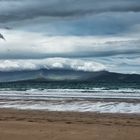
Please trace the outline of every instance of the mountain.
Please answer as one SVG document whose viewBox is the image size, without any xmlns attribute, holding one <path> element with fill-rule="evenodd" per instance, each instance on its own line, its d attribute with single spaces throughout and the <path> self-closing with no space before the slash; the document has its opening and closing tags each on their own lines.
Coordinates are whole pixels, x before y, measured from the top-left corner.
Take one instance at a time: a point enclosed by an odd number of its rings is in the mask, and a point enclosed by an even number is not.
<svg viewBox="0 0 140 140">
<path fill-rule="evenodd" d="M 45 69 L 41 69 L 41 70 L 16 71 L 6 72 L 0 72 L 0 82 L 14 82 L 18 81 L 23 82 L 40 82 L 57 81 L 79 81 L 96 82 L 129 82 L 140 83 L 140 75 L 138 74 L 126 74 L 116 73 L 105 71 L 92 72 L 80 71 L 71 70 L 61 69 L 53 69 L 49 70 Z"/>
</svg>

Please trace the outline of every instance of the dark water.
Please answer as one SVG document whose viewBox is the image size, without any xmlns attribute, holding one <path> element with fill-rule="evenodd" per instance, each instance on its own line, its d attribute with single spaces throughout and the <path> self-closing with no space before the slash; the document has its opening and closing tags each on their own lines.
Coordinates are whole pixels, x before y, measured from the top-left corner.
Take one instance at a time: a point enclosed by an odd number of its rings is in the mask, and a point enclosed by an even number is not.
<svg viewBox="0 0 140 140">
<path fill-rule="evenodd" d="M 126 88 L 133 89 L 140 89 L 140 83 L 100 83 L 84 82 L 12 82 L 14 83 L 10 82 L 12 83 L 0 83 L 0 89 L 6 88 L 8 89 L 15 90 L 19 90 L 36 89 L 86 89 L 99 88 L 103 88 L 107 90 L 108 88 L 108 90 L 113 89 L 117 89 L 115 90 L 119 89 L 124 88 L 128 89 Z"/>
</svg>

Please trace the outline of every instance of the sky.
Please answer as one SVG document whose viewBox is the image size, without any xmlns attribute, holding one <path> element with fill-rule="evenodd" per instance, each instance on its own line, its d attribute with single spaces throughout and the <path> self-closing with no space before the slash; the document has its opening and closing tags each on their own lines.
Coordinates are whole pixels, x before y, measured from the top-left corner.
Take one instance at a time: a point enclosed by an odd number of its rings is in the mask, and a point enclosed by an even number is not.
<svg viewBox="0 0 140 140">
<path fill-rule="evenodd" d="M 23 70 L 33 69 L 32 70 L 44 68 L 49 69 L 56 68 L 89 71 L 97 71 L 104 70 L 122 73 L 140 73 L 140 0 L 0 0 L 0 33 L 5 37 L 6 41 L 0 38 L 0 71 Z"/>
</svg>

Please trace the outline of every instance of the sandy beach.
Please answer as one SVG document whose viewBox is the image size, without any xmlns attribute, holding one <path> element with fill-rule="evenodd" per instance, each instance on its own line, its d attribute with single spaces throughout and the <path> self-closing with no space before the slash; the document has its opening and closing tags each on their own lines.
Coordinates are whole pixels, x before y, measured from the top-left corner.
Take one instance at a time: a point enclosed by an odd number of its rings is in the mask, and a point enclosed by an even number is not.
<svg viewBox="0 0 140 140">
<path fill-rule="evenodd" d="M 139 140 L 140 136 L 140 115 L 107 114 L 87 113 L 65 112 L 56 112 L 34 111 L 29 111 L 4 109 L 0 109 L 0 140 L 56 140 Z"/>
</svg>

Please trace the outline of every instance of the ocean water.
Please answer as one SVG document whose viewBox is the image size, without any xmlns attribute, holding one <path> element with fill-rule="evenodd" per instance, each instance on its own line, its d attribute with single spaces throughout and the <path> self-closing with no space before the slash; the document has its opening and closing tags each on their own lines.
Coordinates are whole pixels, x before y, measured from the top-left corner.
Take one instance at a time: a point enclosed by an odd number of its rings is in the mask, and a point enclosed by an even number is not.
<svg viewBox="0 0 140 140">
<path fill-rule="evenodd" d="M 137 83 L 97 83 L 75 82 L 25 82 L 20 83 L 16 82 L 18 83 L 0 83 L 0 108 L 9 108 L 22 109 L 35 110 L 58 111 L 64 111 L 85 112 L 89 112 L 110 113 L 131 113 L 140 114 L 140 85 Z"/>
</svg>

